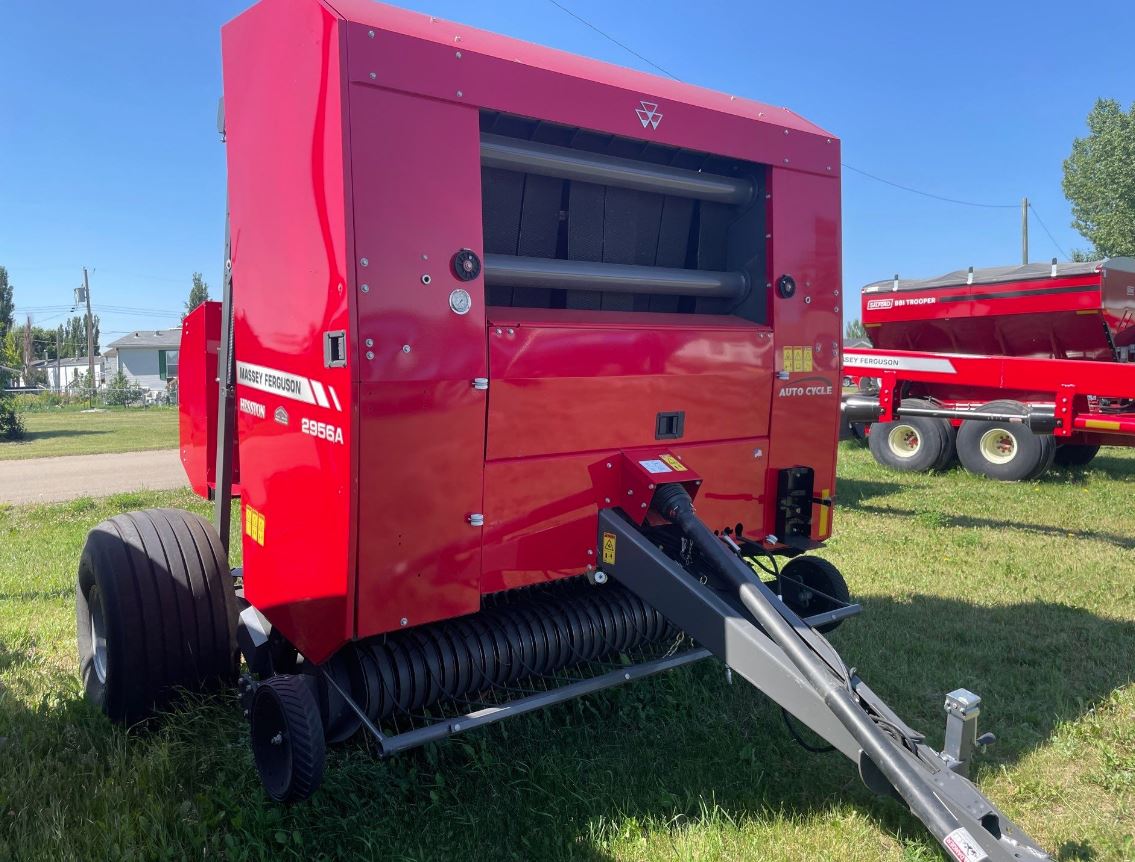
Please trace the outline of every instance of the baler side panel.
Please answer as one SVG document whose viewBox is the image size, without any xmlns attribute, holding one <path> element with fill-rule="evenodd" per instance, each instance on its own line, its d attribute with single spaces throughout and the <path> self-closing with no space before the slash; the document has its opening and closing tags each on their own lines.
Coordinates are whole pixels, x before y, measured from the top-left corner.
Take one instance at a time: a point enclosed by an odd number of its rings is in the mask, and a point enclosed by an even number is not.
<svg viewBox="0 0 1135 862">
<path fill-rule="evenodd" d="M 775 168 L 771 171 L 770 268 L 774 284 L 784 273 L 793 276 L 796 292 L 788 299 L 770 291 L 771 315 L 775 336 L 775 369 L 789 375 L 773 385 L 770 428 L 770 468 L 767 479 L 766 532 L 774 532 L 777 494 L 777 470 L 801 465 L 814 469 L 814 495 L 835 494 L 835 467 L 840 411 L 840 350 L 842 328 L 840 221 L 840 184 L 832 179 Z M 831 507 L 813 504 L 810 537 L 816 541 L 829 537 L 832 530 Z"/>
<path fill-rule="evenodd" d="M 466 247 L 483 258 L 478 113 L 476 108 L 407 95 L 365 84 L 350 85 L 351 140 L 357 282 L 369 287 L 356 295 L 360 350 L 360 515 L 357 635 L 361 637 L 419 624 L 477 611 L 480 605 L 481 529 L 468 521 L 482 510 L 486 392 L 473 386 L 474 379 L 487 376 L 484 291 L 482 278 L 461 282 L 452 267 L 453 254 Z M 457 314 L 449 307 L 452 290 L 468 290 L 473 303 L 467 313 Z"/>
<path fill-rule="evenodd" d="M 236 431 L 241 457 L 244 582 L 247 598 L 311 660 L 322 661 L 352 635 L 350 594 L 351 540 L 352 357 L 341 367 L 324 366 L 324 332 L 347 331 L 350 340 L 344 169 L 341 23 L 319 4 L 266 0 L 231 22 L 223 31 L 223 47 L 234 296 L 234 339 L 237 380 Z"/>
<path fill-rule="evenodd" d="M 593 546 L 599 509 L 614 505 L 641 512 L 649 499 L 627 499 L 620 468 L 622 451 L 669 452 L 685 460 L 703 479 L 698 512 L 718 529 L 759 528 L 765 519 L 762 500 L 773 356 L 771 330 L 736 318 L 623 312 L 492 308 L 488 331 L 491 380 L 485 484 L 485 527 L 483 592 L 489 593 L 580 573 L 596 562 Z M 682 413 L 681 437 L 657 440 L 658 414 Z"/>
</svg>

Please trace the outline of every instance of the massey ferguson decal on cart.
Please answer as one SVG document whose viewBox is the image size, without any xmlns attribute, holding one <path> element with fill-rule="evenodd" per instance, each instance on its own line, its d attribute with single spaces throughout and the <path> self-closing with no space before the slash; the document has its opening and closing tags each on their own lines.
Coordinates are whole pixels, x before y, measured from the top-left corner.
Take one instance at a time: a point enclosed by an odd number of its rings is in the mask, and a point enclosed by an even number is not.
<svg viewBox="0 0 1135 862">
<path fill-rule="evenodd" d="M 942 470 L 958 459 L 969 471 L 1000 480 L 1027 480 L 1039 476 L 1051 466 L 1078 467 L 1090 463 L 1102 445 L 1135 446 L 1135 292 L 1128 289 L 1135 274 L 1135 259 L 1113 258 L 1101 262 L 1035 265 L 965 270 L 922 281 L 891 280 L 867 285 L 862 292 L 863 320 L 873 347 L 844 350 L 844 379 L 860 379 L 860 393 L 843 396 L 844 420 L 868 425 L 869 447 L 878 463 L 902 471 Z"/>
<path fill-rule="evenodd" d="M 714 656 L 838 750 L 874 793 L 902 800 L 946 851 L 998 862 L 1049 859 L 965 777 L 976 746 L 977 696 L 960 688 L 947 696 L 944 751 L 901 720 L 824 637 L 859 611 L 838 568 L 814 553 L 831 534 L 839 412 L 840 142 L 798 115 L 362 0 L 262 0 L 224 27 L 222 42 L 231 245 L 223 302 L 202 304 L 183 321 L 180 391 L 181 454 L 194 490 L 215 500 L 214 524 L 180 509 L 121 514 L 90 532 L 79 568 L 79 657 L 88 698 L 112 719 L 129 724 L 162 710 L 175 690 L 237 685 L 256 767 L 269 798 L 292 803 L 317 792 L 329 745 L 364 732 L 383 757 Z M 230 506 L 239 499 L 243 567 L 230 568 Z"/>
</svg>

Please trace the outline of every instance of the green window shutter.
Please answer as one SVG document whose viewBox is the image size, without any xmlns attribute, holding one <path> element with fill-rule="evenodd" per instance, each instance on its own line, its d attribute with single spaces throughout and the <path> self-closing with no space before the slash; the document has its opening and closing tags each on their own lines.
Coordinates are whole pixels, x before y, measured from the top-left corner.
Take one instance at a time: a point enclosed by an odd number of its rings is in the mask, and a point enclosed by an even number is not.
<svg viewBox="0 0 1135 862">
<path fill-rule="evenodd" d="M 167 380 L 167 359 L 165 350 L 159 350 L 158 354 L 159 366 L 159 375 L 161 380 Z"/>
</svg>

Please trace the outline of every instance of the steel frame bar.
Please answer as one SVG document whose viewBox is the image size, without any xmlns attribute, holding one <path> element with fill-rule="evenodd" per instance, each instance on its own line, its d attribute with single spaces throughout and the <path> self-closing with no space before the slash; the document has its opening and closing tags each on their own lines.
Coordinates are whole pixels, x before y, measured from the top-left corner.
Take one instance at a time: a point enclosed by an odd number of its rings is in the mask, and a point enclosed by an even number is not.
<svg viewBox="0 0 1135 862">
<path fill-rule="evenodd" d="M 721 176 L 661 165 L 653 165 L 633 160 L 530 141 L 483 133 L 481 137 L 480 148 L 482 166 L 655 193 L 741 206 L 748 205 L 754 198 L 754 185 L 751 180 Z"/>
<path fill-rule="evenodd" d="M 742 272 L 727 272 L 682 269 L 596 262 L 520 257 L 510 255 L 486 254 L 484 271 L 485 283 L 490 286 L 548 288 L 592 291 L 716 297 L 737 299 L 743 297 L 749 288 L 748 277 Z"/>
</svg>

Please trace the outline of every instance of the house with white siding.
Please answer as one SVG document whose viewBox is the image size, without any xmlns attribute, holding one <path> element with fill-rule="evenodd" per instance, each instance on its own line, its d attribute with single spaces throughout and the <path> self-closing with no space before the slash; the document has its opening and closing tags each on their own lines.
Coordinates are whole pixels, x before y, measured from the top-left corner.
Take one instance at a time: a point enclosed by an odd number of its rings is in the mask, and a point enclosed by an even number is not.
<svg viewBox="0 0 1135 862">
<path fill-rule="evenodd" d="M 166 392 L 169 380 L 176 380 L 178 373 L 178 353 L 181 335 L 181 328 L 162 330 L 142 330 L 131 333 L 110 343 L 106 352 L 107 362 L 106 381 L 112 383 L 120 368 L 129 381 L 156 394 Z"/>
<path fill-rule="evenodd" d="M 40 381 L 46 378 L 45 386 L 49 389 L 58 391 L 72 388 L 79 385 L 83 377 L 88 373 L 90 365 L 88 358 L 84 356 L 57 359 L 39 360 L 31 364 L 30 370 L 43 373 L 34 375 Z M 100 387 L 106 383 L 105 356 L 96 355 L 94 360 L 95 386 Z M 21 385 L 29 386 L 32 382 L 21 379 Z"/>
</svg>

